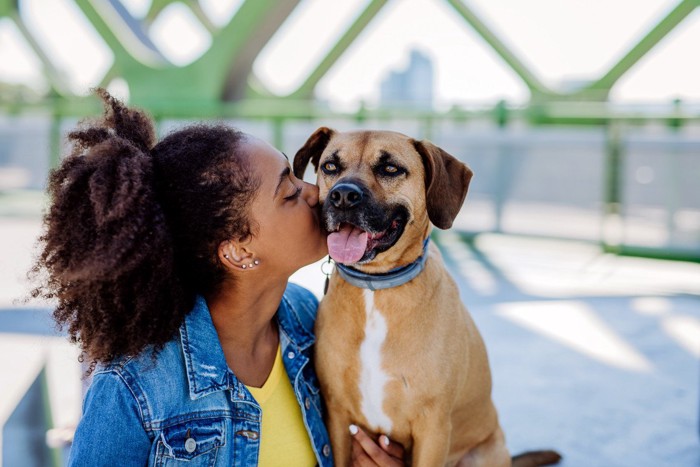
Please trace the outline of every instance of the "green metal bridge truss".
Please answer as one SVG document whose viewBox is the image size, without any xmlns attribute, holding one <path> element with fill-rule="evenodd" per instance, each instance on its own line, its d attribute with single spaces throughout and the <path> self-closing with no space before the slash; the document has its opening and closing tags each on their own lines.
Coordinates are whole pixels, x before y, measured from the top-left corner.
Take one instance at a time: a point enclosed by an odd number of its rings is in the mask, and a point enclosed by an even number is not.
<svg viewBox="0 0 700 467">
<path fill-rule="evenodd" d="M 301 0 L 244 0 L 229 22 L 222 27 L 216 27 L 206 15 L 197 0 L 154 0 L 143 20 L 133 18 L 119 0 L 73 0 L 114 54 L 114 62 L 99 84 L 105 86 L 116 77 L 124 78 L 129 85 L 132 103 L 148 107 L 159 114 L 176 116 L 184 111 L 188 117 L 220 114 L 225 103 L 239 103 L 272 99 L 281 109 L 293 107 L 282 102 L 298 103 L 313 100 L 314 88 L 388 2 L 384 0 L 370 0 L 365 7 L 298 88 L 286 96 L 273 95 L 256 77 L 252 67 L 255 59 Z M 456 14 L 484 40 L 522 81 L 531 93 L 531 106 L 557 102 L 606 102 L 612 88 L 620 78 L 700 5 L 700 0 L 682 0 L 661 19 L 603 75 L 581 89 L 567 93 L 558 92 L 545 85 L 537 76 L 479 17 L 463 0 L 444 0 L 453 8 Z M 148 34 L 149 27 L 162 11 L 173 3 L 185 4 L 212 36 L 211 47 L 195 61 L 185 66 L 177 66 L 170 63 L 150 40 Z M 74 99 L 49 56 L 43 50 L 23 20 L 17 0 L 0 0 L 0 16 L 11 19 L 42 63 L 53 95 L 68 100 Z M 546 106 L 539 109 L 538 118 L 559 122 L 567 116 L 554 112 L 548 114 Z M 577 120 L 599 120 L 597 115 L 582 115 L 578 118 L 571 116 Z M 301 105 L 297 112 L 304 113 Z"/>
<path fill-rule="evenodd" d="M 106 87 L 114 78 L 122 78 L 128 83 L 131 103 L 148 109 L 156 119 L 179 118 L 230 118 L 265 119 L 273 122 L 275 144 L 281 145 L 283 122 L 296 119 L 316 120 L 338 116 L 314 101 L 314 90 L 319 82 L 337 62 L 388 2 L 384 0 L 370 0 L 334 44 L 330 44 L 325 55 L 297 89 L 285 96 L 274 95 L 254 74 L 253 65 L 257 57 L 301 0 L 244 0 L 228 23 L 220 27 L 212 23 L 197 0 L 153 0 L 144 19 L 135 19 L 118 0 L 73 0 L 113 53 L 114 62 L 99 84 Z M 434 0 L 447 2 L 468 28 L 472 28 L 522 81 L 530 92 L 530 100 L 526 106 L 511 108 L 502 101 L 488 111 L 470 112 L 456 108 L 440 113 L 423 111 L 360 108 L 357 112 L 343 116 L 359 120 L 368 119 L 413 118 L 424 122 L 428 138 L 432 123 L 446 120 L 457 121 L 486 116 L 502 127 L 515 117 L 535 125 L 562 124 L 602 126 L 607 129 L 605 215 L 614 216 L 620 214 L 623 149 L 620 140 L 620 125 L 660 121 L 672 127 L 679 127 L 688 122 L 700 122 L 700 114 L 688 112 L 679 105 L 671 112 L 661 115 L 652 115 L 628 111 L 613 111 L 606 105 L 612 88 L 630 69 L 700 5 L 700 0 L 681 0 L 672 8 L 606 72 L 580 89 L 565 93 L 549 88 L 488 26 L 464 0 Z M 92 115 L 99 110 L 94 100 L 72 94 L 59 71 L 24 22 L 18 0 L 0 0 L 0 16 L 12 20 L 42 64 L 51 91 L 42 102 L 35 104 L 0 98 L 0 111 L 10 114 L 21 113 L 34 106 L 49 110 L 55 118 L 53 163 L 57 161 L 60 139 L 59 118 Z M 169 62 L 148 37 L 149 27 L 162 11 L 173 3 L 185 4 L 213 38 L 209 49 L 193 62 L 184 66 L 177 66 Z M 679 256 L 683 259 L 700 259 L 700 254 L 685 253 Z M 620 245 L 607 245 L 603 246 L 612 251 L 622 252 Z M 666 252 L 642 252 L 646 255 L 673 256 Z"/>
</svg>

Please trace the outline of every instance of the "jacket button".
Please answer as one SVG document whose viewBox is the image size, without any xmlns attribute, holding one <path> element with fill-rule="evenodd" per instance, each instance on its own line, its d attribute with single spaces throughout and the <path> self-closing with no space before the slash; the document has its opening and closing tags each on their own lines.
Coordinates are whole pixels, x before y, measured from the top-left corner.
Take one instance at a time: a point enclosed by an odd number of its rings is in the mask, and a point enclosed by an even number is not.
<svg viewBox="0 0 700 467">
<path fill-rule="evenodd" d="M 294 359 L 295 357 L 295 353 L 291 351 L 287 353 L 287 355 L 289 359 Z"/>
<path fill-rule="evenodd" d="M 185 450 L 189 453 L 193 453 L 196 449 L 197 445 L 195 439 L 191 438 L 187 438 L 185 442 Z"/>
<path fill-rule="evenodd" d="M 311 406 L 310 399 L 307 397 L 305 400 L 305 407 L 308 411 L 309 410 Z"/>
<path fill-rule="evenodd" d="M 330 455 L 331 451 L 331 449 L 329 445 L 327 444 L 323 446 L 323 450 L 322 451 L 324 456 L 327 457 Z"/>
</svg>

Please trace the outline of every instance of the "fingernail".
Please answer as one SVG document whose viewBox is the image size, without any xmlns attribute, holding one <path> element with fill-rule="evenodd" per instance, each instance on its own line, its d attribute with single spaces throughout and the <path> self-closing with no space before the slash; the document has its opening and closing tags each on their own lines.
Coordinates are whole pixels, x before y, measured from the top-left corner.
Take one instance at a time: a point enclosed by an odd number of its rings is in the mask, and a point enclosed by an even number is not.
<svg viewBox="0 0 700 467">
<path fill-rule="evenodd" d="M 352 435 L 354 435 L 358 433 L 358 428 L 356 425 L 352 424 L 350 425 L 349 426 L 349 430 Z"/>
<path fill-rule="evenodd" d="M 389 438 L 386 436 L 382 436 L 382 441 L 384 445 L 388 447 L 389 446 L 390 442 Z"/>
</svg>

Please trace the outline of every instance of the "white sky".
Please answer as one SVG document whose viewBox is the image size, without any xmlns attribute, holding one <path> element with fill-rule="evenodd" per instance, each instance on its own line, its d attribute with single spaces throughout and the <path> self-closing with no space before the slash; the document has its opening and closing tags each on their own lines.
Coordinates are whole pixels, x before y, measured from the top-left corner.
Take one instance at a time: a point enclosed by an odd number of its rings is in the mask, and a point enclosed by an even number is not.
<svg viewBox="0 0 700 467">
<path fill-rule="evenodd" d="M 391 71 L 405 66 L 411 49 L 419 49 L 431 57 L 435 71 L 435 94 L 438 105 L 491 103 L 502 97 L 513 103 L 525 102 L 528 97 L 526 87 L 453 10 L 445 0 L 391 0 L 318 85 L 316 95 L 342 107 L 356 105 L 360 99 L 376 103 L 380 81 Z M 679 0 L 465 0 L 481 17 L 546 84 L 556 87 L 571 81 L 590 80 L 602 74 L 664 14 Z M 255 73 L 274 92 L 284 94 L 291 92 L 301 83 L 366 4 L 368 0 L 303 0 L 258 58 L 254 66 Z M 20 0 L 25 21 L 44 49 L 66 76 L 75 91 L 81 93 L 100 80 L 112 61 L 111 53 L 71 0 Z M 612 100 L 622 102 L 667 102 L 675 97 L 700 101 L 700 65 L 697 58 L 700 41 L 700 12 L 699 8 L 627 74 L 613 90 Z M 196 59 L 209 45 L 210 37 L 183 4 L 173 4 L 163 12 L 150 31 L 151 38 L 167 57 L 176 64 L 186 64 Z M 26 83 L 41 88 L 40 64 L 9 19 L 1 19 L 0 27 L 0 80 Z M 203 0 L 202 5 L 216 24 L 225 24 L 241 2 L 237 0 Z M 146 0 L 122 0 L 135 16 L 143 15 L 150 3 Z"/>
</svg>

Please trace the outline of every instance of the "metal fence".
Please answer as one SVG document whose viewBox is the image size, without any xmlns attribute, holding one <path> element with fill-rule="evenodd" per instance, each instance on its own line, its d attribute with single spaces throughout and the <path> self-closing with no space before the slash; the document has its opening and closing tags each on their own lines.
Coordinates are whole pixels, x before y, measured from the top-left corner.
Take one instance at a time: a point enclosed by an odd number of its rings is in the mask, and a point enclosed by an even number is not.
<svg viewBox="0 0 700 467">
<path fill-rule="evenodd" d="M 234 118 L 223 111 L 219 119 L 270 142 L 292 156 L 316 127 L 323 125 L 342 130 L 366 128 L 395 130 L 419 138 L 428 138 L 471 166 L 475 174 L 466 203 L 455 226 L 470 234 L 492 232 L 576 239 L 600 243 L 609 252 L 699 261 L 700 255 L 700 117 L 653 116 L 632 112 L 603 115 L 579 110 L 568 119 L 574 124 L 533 124 L 532 119 L 516 112 L 504 115 L 491 111 L 471 114 L 380 111 L 340 115 L 327 112 L 307 113 L 253 114 L 249 112 Z M 22 114 L 0 116 L 0 205 L 29 192 L 42 190 L 49 169 L 65 149 L 64 134 L 78 122 L 78 117 L 54 117 Z M 159 132 L 163 134 L 194 120 L 157 116 Z M 557 115 L 557 121 L 567 123 L 567 115 Z"/>
</svg>

